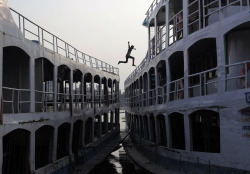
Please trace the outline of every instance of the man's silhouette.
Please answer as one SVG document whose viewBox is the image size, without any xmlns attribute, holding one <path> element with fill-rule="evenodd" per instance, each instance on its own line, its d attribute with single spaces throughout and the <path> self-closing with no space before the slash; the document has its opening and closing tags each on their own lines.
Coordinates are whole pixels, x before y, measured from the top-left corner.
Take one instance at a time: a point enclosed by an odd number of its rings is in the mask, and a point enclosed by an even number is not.
<svg viewBox="0 0 250 174">
<path fill-rule="evenodd" d="M 131 53 L 133 49 L 136 50 L 133 45 L 131 47 L 129 42 L 128 41 L 128 50 L 126 56 L 126 61 L 119 61 L 118 64 L 123 63 L 127 63 L 129 58 L 133 59 L 133 65 L 131 66 L 136 66 L 134 63 L 134 57 L 130 56 Z"/>
</svg>

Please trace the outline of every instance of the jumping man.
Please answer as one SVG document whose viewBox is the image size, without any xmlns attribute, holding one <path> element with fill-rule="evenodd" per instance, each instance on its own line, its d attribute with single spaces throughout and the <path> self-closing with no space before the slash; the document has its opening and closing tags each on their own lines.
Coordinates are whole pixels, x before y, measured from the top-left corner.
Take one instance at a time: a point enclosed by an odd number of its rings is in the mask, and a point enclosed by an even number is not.
<svg viewBox="0 0 250 174">
<path fill-rule="evenodd" d="M 131 53 L 133 49 L 136 50 L 136 48 L 134 48 L 133 44 L 131 47 L 129 41 L 128 43 L 128 50 L 126 56 L 126 61 L 119 61 L 118 64 L 123 63 L 127 63 L 129 58 L 133 59 L 133 65 L 131 66 L 136 66 L 134 63 L 134 57 L 130 56 Z"/>
</svg>

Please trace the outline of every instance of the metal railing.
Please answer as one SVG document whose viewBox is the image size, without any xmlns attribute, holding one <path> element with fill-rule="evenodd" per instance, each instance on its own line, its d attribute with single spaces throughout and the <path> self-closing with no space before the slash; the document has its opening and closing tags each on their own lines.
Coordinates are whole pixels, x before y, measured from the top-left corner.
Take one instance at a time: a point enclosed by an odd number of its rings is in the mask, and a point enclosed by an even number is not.
<svg viewBox="0 0 250 174">
<path fill-rule="evenodd" d="M 35 91 L 35 100 L 36 108 L 36 112 L 53 112 L 54 110 L 54 92 L 47 92 L 36 90 Z"/>
<path fill-rule="evenodd" d="M 242 62 L 231 64 L 225 66 L 226 76 L 226 91 L 230 91 L 233 90 L 250 88 L 250 86 L 248 82 L 250 79 L 250 78 L 248 75 L 248 71 L 250 68 L 250 61 L 245 61 L 243 62 Z"/>
<path fill-rule="evenodd" d="M 17 22 L 17 25 L 23 34 L 26 39 L 32 40 L 37 43 L 47 48 L 68 58 L 70 58 L 78 62 L 97 69 L 101 70 L 118 75 L 119 75 L 119 69 L 110 65 L 105 62 L 91 56 L 80 51 L 68 43 L 36 24 L 22 15 L 13 9 L 11 7 L 10 9 L 13 15 L 13 17 L 17 16 L 15 21 Z"/>
<path fill-rule="evenodd" d="M 28 89 L 21 89 L 6 87 L 2 87 L 3 91 L 3 103 L 4 107 L 3 112 L 6 113 L 26 113 L 30 112 L 30 90 Z M 10 106 L 7 105 L 10 104 Z"/>
<path fill-rule="evenodd" d="M 168 41 L 168 45 L 170 45 L 179 40 L 182 39 L 183 35 L 183 10 L 180 11 L 174 16 L 170 19 L 168 23 L 169 25 L 168 34 L 169 32 L 168 38 L 169 36 Z"/>
<path fill-rule="evenodd" d="M 150 17 L 152 12 L 154 11 L 157 6 L 162 4 L 167 0 L 154 0 L 148 9 L 145 15 L 148 16 L 145 18 L 149 19 L 149 17 Z"/>
<path fill-rule="evenodd" d="M 172 101 L 177 100 L 184 99 L 184 78 L 180 78 L 180 79 L 175 80 L 169 83 L 170 90 L 169 93 L 169 98 L 170 96 L 169 100 Z"/>
<path fill-rule="evenodd" d="M 196 73 L 188 76 L 189 80 L 189 88 L 188 86 L 189 92 L 189 97 L 193 97 L 207 95 L 215 93 L 219 92 L 218 91 L 217 86 L 218 82 L 217 75 L 217 68 L 213 68 L 202 72 Z"/>
<path fill-rule="evenodd" d="M 70 94 L 66 93 L 57 93 L 57 111 L 61 111 L 70 110 L 70 102 L 71 104 L 70 98 Z"/>
</svg>

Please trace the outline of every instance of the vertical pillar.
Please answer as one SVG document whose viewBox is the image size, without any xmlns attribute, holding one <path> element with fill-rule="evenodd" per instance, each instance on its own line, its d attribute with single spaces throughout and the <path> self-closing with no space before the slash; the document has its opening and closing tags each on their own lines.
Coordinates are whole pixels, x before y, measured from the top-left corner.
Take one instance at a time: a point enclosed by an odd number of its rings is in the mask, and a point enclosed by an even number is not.
<svg viewBox="0 0 250 174">
<path fill-rule="evenodd" d="M 166 134 L 167 138 L 166 136 L 167 140 L 167 147 L 171 147 L 171 134 L 170 125 L 169 118 L 167 114 L 164 114 L 165 118 L 166 128 Z"/>
<path fill-rule="evenodd" d="M 151 56 L 151 48 L 150 35 L 150 31 L 149 20 L 148 22 L 148 49 L 147 58 L 147 62 L 150 62 Z"/>
<path fill-rule="evenodd" d="M 188 35 L 188 1 L 184 0 L 182 1 L 183 3 L 183 38 L 186 38 Z"/>
<path fill-rule="evenodd" d="M 155 15 L 154 18 L 154 24 L 155 38 L 155 51 L 154 49 L 155 53 L 154 56 L 157 56 L 157 46 L 158 48 L 157 39 L 158 41 L 157 31 L 158 27 L 157 29 L 157 19 Z"/>
<path fill-rule="evenodd" d="M 2 93 L 3 81 L 3 59 L 4 59 L 3 55 L 3 51 L 5 43 L 5 34 L 1 34 L 0 37 L 1 42 L 0 43 L 0 96 L 1 100 L 3 99 Z M 0 158 L 0 168 L 2 165 L 2 158 Z M 2 125 L 3 123 L 3 119 L 4 118 L 0 118 L 1 119 L 0 122 Z M 2 108 L 4 107 L 0 107 L 1 112 L 0 110 L 0 112 L 3 113 Z M 0 143 L 0 147 L 1 149 L 2 147 L 2 143 Z M 1 102 L 1 106 L 2 105 L 4 104 Z M 0 141 L 2 141 L 2 137 L 1 139 Z M 1 151 L 2 153 L 2 151 L 0 148 Z"/>
<path fill-rule="evenodd" d="M 98 125 L 97 123 L 98 127 L 97 130 L 98 128 L 98 133 L 97 138 L 100 138 L 102 135 L 102 116 L 99 116 L 98 121 Z"/>
<path fill-rule="evenodd" d="M 75 159 L 74 158 L 74 155 L 72 151 L 72 147 L 73 133 L 74 124 L 70 124 L 70 128 L 69 141 L 69 155 L 71 160 Z"/>
<path fill-rule="evenodd" d="M 191 130 L 190 128 L 189 119 L 189 115 L 185 113 L 184 116 L 184 125 L 185 139 L 185 144 L 186 142 L 185 147 L 187 151 L 190 151 L 191 150 L 191 146 L 190 148 L 191 143 L 190 130 Z"/>
<path fill-rule="evenodd" d="M 94 78 L 91 73 L 91 108 L 94 108 Z"/>
<path fill-rule="evenodd" d="M 223 35 L 219 35 L 216 39 L 217 55 L 217 63 L 218 71 L 217 69 L 218 75 L 218 93 L 222 93 L 225 92 L 226 83 L 225 79 L 226 75 L 225 68 L 225 50 L 224 37 Z"/>
<path fill-rule="evenodd" d="M 158 78 L 157 69 L 157 65 L 154 69 L 155 77 L 155 91 L 156 89 L 155 94 L 156 95 L 155 98 L 156 98 L 155 101 L 156 102 L 155 105 L 159 104 L 158 103 Z"/>
<path fill-rule="evenodd" d="M 54 84 L 54 112 L 58 111 L 57 110 L 57 80 L 58 66 L 54 65 L 54 78 L 53 76 Z"/>
<path fill-rule="evenodd" d="M 166 63 L 166 79 L 167 89 L 166 93 L 167 91 L 166 104 L 168 104 L 170 98 L 169 94 L 170 96 L 170 73 L 171 75 L 170 70 L 169 61 L 167 58 Z"/>
<path fill-rule="evenodd" d="M 101 107 L 101 85 L 102 85 L 101 81 L 101 77 L 100 76 L 99 85 L 99 90 L 98 88 L 99 92 L 99 107 Z"/>
<path fill-rule="evenodd" d="M 168 14 L 169 10 L 169 1 L 166 1 L 166 4 L 165 9 L 166 7 L 165 12 L 167 13 L 165 13 L 166 27 L 166 37 L 165 35 L 166 39 L 166 43 L 165 41 L 166 46 L 164 47 L 168 48 L 169 42 L 169 12 Z"/>
<path fill-rule="evenodd" d="M 108 114 L 106 112 L 104 115 L 104 127 L 105 135 L 108 131 Z"/>
<path fill-rule="evenodd" d="M 91 133 L 90 138 L 90 142 L 93 142 L 94 140 L 94 119 L 92 117 L 92 125 L 91 130 L 89 130 Z"/>
<path fill-rule="evenodd" d="M 84 75 L 82 75 L 81 86 L 81 91 L 82 103 L 82 107 L 80 108 L 85 109 L 84 106 L 84 83 L 85 83 L 84 79 Z M 83 74 L 84 74 L 84 73 L 83 72 Z"/>
<path fill-rule="evenodd" d="M 29 75 L 30 81 L 29 79 L 30 85 L 30 112 L 35 112 L 35 65 L 34 58 L 32 57 L 30 57 L 30 62 L 29 60 L 30 64 L 29 66 L 30 72 L 29 70 Z"/>
<path fill-rule="evenodd" d="M 30 134 L 30 163 L 31 161 L 30 166 L 31 164 L 30 168 L 31 166 L 31 171 L 35 171 L 35 133 L 33 130 Z"/>
<path fill-rule="evenodd" d="M 150 118 L 151 117 L 147 115 L 148 125 L 148 129 L 149 137 L 148 137 L 151 142 L 153 138 L 152 130 L 152 126 Z"/>
<path fill-rule="evenodd" d="M 58 127 L 55 127 L 54 129 L 53 144 L 53 149 L 52 158 L 52 162 L 55 163 L 57 159 L 57 143 L 58 131 Z"/>
<path fill-rule="evenodd" d="M 189 83 L 188 84 L 189 79 L 188 77 L 189 73 L 189 66 L 188 62 L 189 62 L 188 50 L 186 48 L 184 51 L 184 99 L 187 99 L 189 96 L 189 89 L 188 91 L 189 87 L 188 89 Z"/>
<path fill-rule="evenodd" d="M 150 107 L 150 98 L 149 100 L 150 96 L 150 92 L 151 88 L 150 84 L 151 86 L 150 74 L 151 73 L 147 72 L 147 84 L 148 86 L 147 90 L 148 88 L 147 92 L 147 96 L 148 94 L 147 99 L 147 103 L 146 101 L 148 107 L 149 105 Z"/>
<path fill-rule="evenodd" d="M 113 130 L 113 125 L 114 115 L 112 110 L 110 113 L 110 129 Z"/>
<path fill-rule="evenodd" d="M 111 103 L 113 104 L 114 103 L 113 90 L 113 81 L 111 79 Z"/>
<path fill-rule="evenodd" d="M 87 120 L 83 121 L 82 134 L 82 142 L 81 142 L 83 146 L 85 143 L 85 133 L 86 125 L 85 127 L 86 121 Z"/>
<path fill-rule="evenodd" d="M 69 82 L 70 80 L 69 85 L 70 85 L 69 87 L 70 89 L 69 88 L 70 96 L 70 106 L 71 116 L 73 116 L 73 100 L 74 96 L 73 89 L 73 70 L 70 70 L 70 78 Z"/>
</svg>

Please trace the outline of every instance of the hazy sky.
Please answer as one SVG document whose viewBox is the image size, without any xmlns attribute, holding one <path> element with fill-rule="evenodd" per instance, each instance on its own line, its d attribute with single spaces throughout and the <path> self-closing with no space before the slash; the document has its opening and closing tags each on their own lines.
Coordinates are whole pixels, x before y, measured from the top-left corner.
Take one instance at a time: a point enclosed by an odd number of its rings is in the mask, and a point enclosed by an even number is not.
<svg viewBox="0 0 250 174">
<path fill-rule="evenodd" d="M 133 61 L 130 58 L 128 64 L 117 64 L 119 60 L 125 60 L 125 56 L 128 48 L 127 43 L 128 41 L 135 46 L 136 50 L 133 50 L 131 55 L 135 57 L 135 63 L 137 66 L 146 55 L 148 38 L 147 35 L 147 28 L 142 26 L 142 23 L 145 17 L 145 13 L 153 1 L 154 0 L 69 0 L 9 0 L 9 6 L 17 11 L 29 19 L 55 35 L 69 43 L 80 51 L 107 62 L 108 63 L 119 68 L 120 74 L 120 89 L 123 89 L 124 79 L 136 68 L 131 66 Z"/>
</svg>

